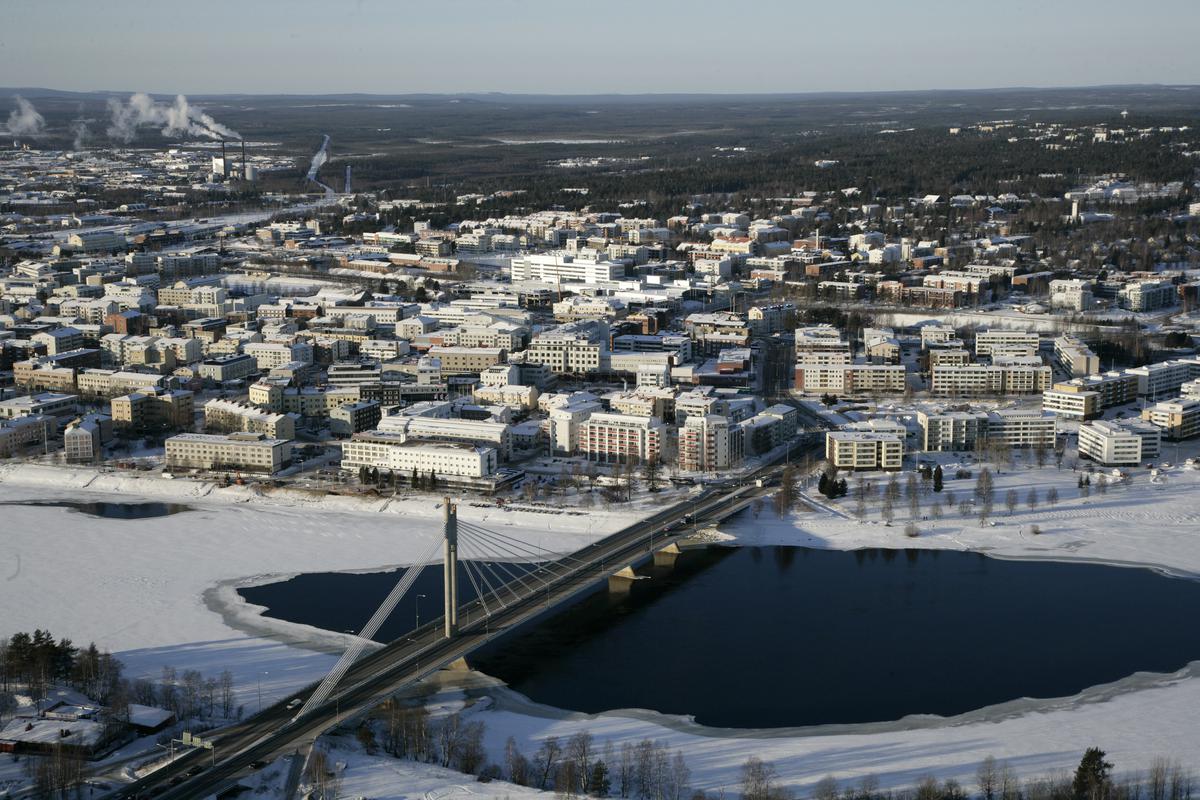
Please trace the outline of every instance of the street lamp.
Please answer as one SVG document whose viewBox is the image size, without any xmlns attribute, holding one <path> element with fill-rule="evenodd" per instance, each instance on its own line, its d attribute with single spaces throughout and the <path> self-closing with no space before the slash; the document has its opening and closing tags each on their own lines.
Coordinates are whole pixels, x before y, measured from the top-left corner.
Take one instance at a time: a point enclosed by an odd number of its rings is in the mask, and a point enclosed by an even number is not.
<svg viewBox="0 0 1200 800">
<path fill-rule="evenodd" d="M 420 599 L 427 597 L 425 594 L 417 594 L 415 600 L 415 622 L 414 631 L 420 628 L 419 617 L 419 603 Z"/>
</svg>

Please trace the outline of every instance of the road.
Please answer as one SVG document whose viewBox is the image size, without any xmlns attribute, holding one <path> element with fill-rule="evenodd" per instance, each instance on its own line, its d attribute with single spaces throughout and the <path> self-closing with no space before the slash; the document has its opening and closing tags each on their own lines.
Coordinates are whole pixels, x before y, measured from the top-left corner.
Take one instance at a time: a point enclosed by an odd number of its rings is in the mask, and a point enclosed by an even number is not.
<svg viewBox="0 0 1200 800">
<path fill-rule="evenodd" d="M 466 656 L 484 644 L 554 609 L 625 567 L 637 565 L 661 549 L 690 535 L 697 524 L 716 522 L 749 505 L 765 493 L 780 467 L 771 464 L 743 477 L 705 488 L 699 495 L 657 513 L 572 554 L 573 564 L 542 567 L 537 586 L 512 586 L 512 600 L 505 589 L 506 606 L 487 615 L 478 600 L 461 607 L 459 634 L 445 639 L 440 618 L 360 659 L 351 667 L 329 700 L 294 722 L 292 700 L 305 700 L 316 686 L 310 686 L 245 721 L 214 735 L 215 751 L 193 750 L 111 796 L 122 798 L 160 797 L 169 800 L 206 797 L 232 784 L 257 764 L 293 751 L 352 716 L 371 710 L 393 693 Z M 816 439 L 805 438 L 800 447 L 811 448 Z"/>
</svg>

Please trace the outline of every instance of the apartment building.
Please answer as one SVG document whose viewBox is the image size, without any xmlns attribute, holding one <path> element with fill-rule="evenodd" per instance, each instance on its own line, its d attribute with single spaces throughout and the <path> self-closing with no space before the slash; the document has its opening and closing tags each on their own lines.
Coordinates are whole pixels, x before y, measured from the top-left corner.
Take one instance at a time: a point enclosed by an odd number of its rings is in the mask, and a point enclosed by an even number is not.
<svg viewBox="0 0 1200 800">
<path fill-rule="evenodd" d="M 929 370 L 941 366 L 964 366 L 971 363 L 970 352 L 964 349 L 935 346 L 925 351 Z"/>
<path fill-rule="evenodd" d="M 313 346 L 306 342 L 297 342 L 288 344 L 274 342 L 246 343 L 242 349 L 243 354 L 254 359 L 258 371 L 265 372 L 293 362 L 308 364 L 313 362 Z"/>
<path fill-rule="evenodd" d="M 359 401 L 341 404 L 329 410 L 329 426 L 331 434 L 338 436 L 348 436 L 375 428 L 381 419 L 382 413 L 380 402 L 372 400 Z"/>
<path fill-rule="evenodd" d="M 1087 345 L 1076 337 L 1071 335 L 1066 335 L 1055 338 L 1054 343 L 1054 355 L 1057 365 L 1072 377 L 1084 377 L 1098 373 L 1100 369 L 1100 360 Z"/>
<path fill-rule="evenodd" d="M 1075 311 L 1087 311 L 1095 307 L 1092 282 L 1078 279 L 1056 279 L 1049 282 L 1050 303 L 1053 308 L 1063 308 Z"/>
<path fill-rule="evenodd" d="M 295 417 L 288 414 L 281 414 L 265 411 L 251 404 L 215 398 L 205 403 L 204 408 L 205 429 L 212 432 L 225 433 L 237 432 L 262 433 L 273 439 L 295 439 Z"/>
<path fill-rule="evenodd" d="M 85 369 L 78 374 L 76 384 L 81 395 L 90 398 L 110 398 L 136 391 L 151 390 L 162 387 L 164 383 L 164 377 L 155 373 L 102 369 Z"/>
<path fill-rule="evenodd" d="M 1008 395 L 1041 393 L 1050 386 L 1053 377 L 1051 367 L 1035 363 L 1011 363 L 1004 365 L 992 365 L 972 364 L 960 366 L 939 366 L 931 370 L 930 390 L 932 394 L 964 396 Z"/>
<path fill-rule="evenodd" d="M 1135 312 L 1150 311 L 1172 306 L 1177 302 L 1178 292 L 1175 286 L 1167 281 L 1139 281 L 1125 285 L 1117 294 L 1118 303 L 1121 307 Z"/>
<path fill-rule="evenodd" d="M 611 413 L 593 413 L 579 427 L 578 444 L 580 450 L 589 461 L 614 464 L 641 464 L 661 460 L 666 432 L 666 427 L 660 419 Z"/>
<path fill-rule="evenodd" d="M 564 325 L 536 335 L 524 355 L 524 361 L 544 364 L 556 373 L 580 374 L 601 371 L 607 368 L 607 349 L 608 329 L 605 323 L 594 321 L 582 321 Z"/>
<path fill-rule="evenodd" d="M 1059 383 L 1042 393 L 1042 410 L 1066 419 L 1083 420 L 1095 418 L 1101 414 L 1101 396 L 1100 392 L 1083 389 L 1083 385 Z"/>
<path fill-rule="evenodd" d="M 252 356 L 241 354 L 231 354 L 207 359 L 201 362 L 198 371 L 200 377 L 220 383 L 243 379 L 257 373 L 258 369 L 256 361 Z"/>
<path fill-rule="evenodd" d="M 851 471 L 872 470 L 878 469 L 892 471 L 901 469 L 903 463 L 904 447 L 904 437 L 898 433 L 879 431 L 842 430 L 826 432 L 826 460 L 835 467 Z"/>
<path fill-rule="evenodd" d="M 167 470 L 218 470 L 273 474 L 287 466 L 290 460 L 290 443 L 285 440 L 269 438 L 266 434 L 238 432 L 225 435 L 186 433 L 167 438 L 165 442 Z"/>
<path fill-rule="evenodd" d="M 923 451 L 940 452 L 972 451 L 986 438 L 988 430 L 988 415 L 983 412 L 974 412 L 954 411 L 935 413 L 919 411 L 917 417 L 922 430 L 922 447 Z"/>
<path fill-rule="evenodd" d="M 737 467 L 744 458 L 744 430 L 725 417 L 716 415 L 694 415 L 687 418 L 678 430 L 677 440 L 679 468 L 685 471 L 710 472 Z"/>
<path fill-rule="evenodd" d="M 46 392 L 32 395 L 22 396 L 0 401 L 0 419 L 14 419 L 22 417 L 35 416 L 69 417 L 75 414 L 78 407 L 79 399 L 78 395 Z"/>
<path fill-rule="evenodd" d="M 472 347 L 450 347 L 437 346 L 429 348 L 428 357 L 440 359 L 442 375 L 451 375 L 478 374 L 493 366 L 504 363 L 507 353 L 503 348 Z"/>
<path fill-rule="evenodd" d="M 0 458 L 9 458 L 20 453 L 23 448 L 36 444 L 46 445 L 51 435 L 58 430 L 59 419 L 53 416 L 41 415 L 27 415 L 10 418 L 0 419 Z"/>
<path fill-rule="evenodd" d="M 1078 432 L 1078 451 L 1080 456 L 1107 466 L 1130 466 L 1140 464 L 1142 460 L 1158 457 L 1160 430 L 1155 426 L 1143 423 L 1108 421 L 1093 421 L 1080 426 Z"/>
<path fill-rule="evenodd" d="M 619 280 L 624 274 L 625 267 L 622 262 L 612 261 L 598 253 L 591 256 L 564 252 L 545 254 L 529 254 L 515 258 L 511 262 L 511 281 L 538 281 L 552 283 L 578 282 L 592 284 Z"/>
<path fill-rule="evenodd" d="M 816 365 L 796 364 L 795 388 L 806 394 L 901 393 L 905 391 L 907 373 L 904 365 L 875 364 Z"/>
<path fill-rule="evenodd" d="M 852 358 L 850 343 L 843 340 L 839 331 L 831 325 L 819 325 L 796 329 L 794 336 L 794 348 L 797 365 L 849 365 Z"/>
<path fill-rule="evenodd" d="M 184 390 L 169 390 L 158 387 L 146 387 L 126 395 L 113 398 L 110 404 L 110 415 L 115 427 L 133 432 L 151 432 L 165 430 L 192 429 L 194 422 L 194 393 Z"/>
<path fill-rule="evenodd" d="M 1178 395 L 1183 384 L 1200 377 L 1200 358 L 1194 357 L 1157 363 L 1125 370 L 1126 374 L 1136 376 L 1137 380 L 1137 395 L 1153 401 Z"/>
<path fill-rule="evenodd" d="M 1022 331 L 998 329 L 990 329 L 977 331 L 975 339 L 975 351 L 977 357 L 991 357 L 994 350 L 999 348 L 1007 353 L 1020 352 L 1030 355 L 1036 354 L 1040 345 L 1040 335 L 1035 331 Z"/>
<path fill-rule="evenodd" d="M 1141 419 L 1154 425 L 1161 429 L 1163 438 L 1174 441 L 1192 438 L 1200 434 L 1200 400 L 1183 398 L 1170 401 L 1160 402 L 1142 411 Z"/>
<path fill-rule="evenodd" d="M 463 442 L 494 448 L 502 460 L 511 459 L 513 448 L 511 427 L 508 423 L 489 420 L 472 420 L 456 418 L 442 418 L 430 416 L 412 416 L 402 413 L 385 415 L 378 423 L 378 431 L 383 432 L 401 434 L 410 439 L 434 441 Z"/>
<path fill-rule="evenodd" d="M 1057 434 L 1057 423 L 1054 415 L 1032 410 L 1011 409 L 988 412 L 987 433 L 989 443 L 1014 448 L 1053 448 Z"/>
<path fill-rule="evenodd" d="M 922 349 L 926 349 L 933 345 L 940 345 L 945 346 L 959 341 L 955 330 L 952 326 L 946 325 L 922 325 L 920 329 L 921 345 Z"/>
</svg>

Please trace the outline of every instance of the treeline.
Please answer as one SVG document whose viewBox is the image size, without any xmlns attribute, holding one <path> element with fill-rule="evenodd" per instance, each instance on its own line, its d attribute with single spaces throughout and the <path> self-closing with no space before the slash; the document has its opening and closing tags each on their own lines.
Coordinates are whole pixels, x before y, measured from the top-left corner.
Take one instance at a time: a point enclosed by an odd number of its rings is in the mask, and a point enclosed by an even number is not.
<svg viewBox="0 0 1200 800">
<path fill-rule="evenodd" d="M 67 685 L 102 703 L 107 703 L 120 692 L 122 664 L 110 653 L 100 651 L 93 642 L 81 650 L 68 638 L 56 639 L 49 631 L 38 629 L 32 633 L 18 632 L 6 640 L 0 640 L 0 684 L 7 693 L 12 684 L 22 684 L 36 702 L 44 699 L 50 686 L 57 684 Z"/>
<path fill-rule="evenodd" d="M 842 785 L 832 776 L 822 779 L 809 794 L 811 800 L 1191 800 L 1193 793 L 1193 777 L 1176 761 L 1164 758 L 1154 759 L 1146 773 L 1137 773 L 1117 778 L 1103 750 L 1094 747 L 1086 750 L 1075 771 L 1019 780 L 1010 764 L 989 756 L 977 767 L 974 787 L 966 786 L 954 779 L 938 780 L 931 776 L 923 777 L 913 788 L 895 791 L 880 791 L 877 777 L 868 776 L 856 782 L 846 782 Z M 776 786 L 773 766 L 760 762 L 754 770 L 743 766 L 742 791 L 744 800 L 783 800 L 790 795 Z"/>
<path fill-rule="evenodd" d="M 233 685 L 233 674 L 227 670 L 207 677 L 197 670 L 186 670 L 179 674 L 172 666 L 164 667 L 160 680 L 135 679 L 131 681 L 122 676 L 123 664 L 110 653 L 98 649 L 94 643 L 80 650 L 68 638 L 56 639 L 49 631 L 38 629 L 32 633 L 18 632 L 6 640 L 0 638 L 0 694 L 8 695 L 11 689 L 21 685 L 37 704 L 46 698 L 51 687 L 56 685 L 69 686 L 105 707 L 115 727 L 127 722 L 129 703 L 160 707 L 172 712 L 179 719 L 201 717 L 230 719 L 241 715 Z M 0 713 L 10 705 L 0 701 Z"/>
</svg>

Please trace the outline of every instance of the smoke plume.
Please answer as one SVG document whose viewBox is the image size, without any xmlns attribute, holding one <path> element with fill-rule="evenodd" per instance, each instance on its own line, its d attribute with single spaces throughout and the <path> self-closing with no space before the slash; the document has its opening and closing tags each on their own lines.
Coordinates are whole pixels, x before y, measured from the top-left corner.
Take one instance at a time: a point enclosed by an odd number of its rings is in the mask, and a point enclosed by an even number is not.
<svg viewBox="0 0 1200 800">
<path fill-rule="evenodd" d="M 114 98 L 109 99 L 108 104 L 111 120 L 107 133 L 110 138 L 129 143 L 137 136 L 138 129 L 144 126 L 158 128 L 163 136 L 171 138 L 181 138 L 187 136 L 198 136 L 215 139 L 238 140 L 242 138 L 237 132 L 221 124 L 198 108 L 192 107 L 184 95 L 178 95 L 171 106 L 157 102 L 145 93 L 135 93 L 125 104 Z"/>
<path fill-rule="evenodd" d="M 36 137 L 43 132 L 45 125 L 45 120 L 29 101 L 18 95 L 14 97 L 17 107 L 9 116 L 7 122 L 7 129 L 10 134 L 16 136 Z"/>
<path fill-rule="evenodd" d="M 336 193 L 332 188 L 318 180 L 318 174 L 320 167 L 324 165 L 328 160 L 328 147 L 330 142 L 330 138 L 326 133 L 323 137 L 321 146 L 311 159 L 310 166 L 306 176 L 307 180 L 312 182 L 323 188 L 328 197 Z"/>
<path fill-rule="evenodd" d="M 74 136 L 73 143 L 73 150 L 78 151 L 83 150 L 90 138 L 91 134 L 87 121 L 80 118 L 71 124 L 70 129 Z"/>
</svg>

